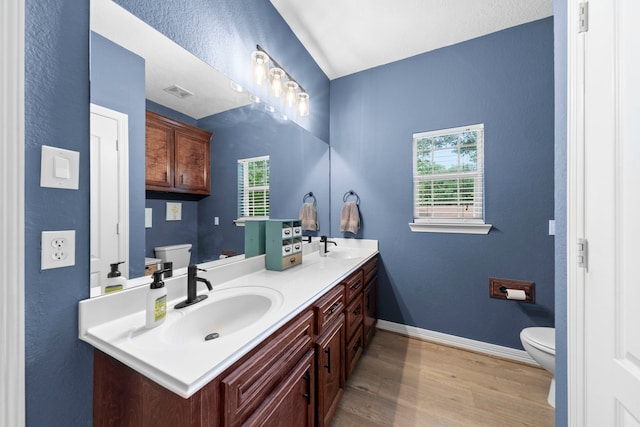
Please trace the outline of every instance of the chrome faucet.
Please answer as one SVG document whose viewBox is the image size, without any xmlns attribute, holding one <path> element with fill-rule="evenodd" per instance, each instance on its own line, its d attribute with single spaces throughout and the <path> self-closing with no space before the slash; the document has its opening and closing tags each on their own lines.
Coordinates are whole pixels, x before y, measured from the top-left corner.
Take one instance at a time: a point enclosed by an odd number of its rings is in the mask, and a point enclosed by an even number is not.
<svg viewBox="0 0 640 427">
<path fill-rule="evenodd" d="M 197 283 L 202 282 L 206 284 L 208 290 L 212 291 L 212 286 L 209 280 L 197 276 L 198 271 L 207 271 L 199 268 L 195 265 L 188 266 L 187 285 L 187 299 L 181 302 L 174 307 L 177 309 L 187 307 L 191 305 L 195 304 L 207 298 L 209 295 L 203 295 L 197 296 Z"/>
<path fill-rule="evenodd" d="M 327 256 L 328 251 L 327 247 L 328 242 L 337 246 L 337 243 L 333 241 L 328 240 L 328 236 L 321 236 L 320 238 L 320 242 L 319 255 L 322 256 Z"/>
</svg>

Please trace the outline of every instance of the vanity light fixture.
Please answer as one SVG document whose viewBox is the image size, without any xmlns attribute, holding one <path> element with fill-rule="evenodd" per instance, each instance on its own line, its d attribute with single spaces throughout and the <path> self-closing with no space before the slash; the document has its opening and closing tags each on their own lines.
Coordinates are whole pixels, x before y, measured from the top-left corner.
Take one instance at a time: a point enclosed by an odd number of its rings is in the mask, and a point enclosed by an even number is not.
<svg viewBox="0 0 640 427">
<path fill-rule="evenodd" d="M 292 78 L 290 74 L 285 71 L 260 45 L 256 45 L 256 50 L 251 55 L 251 65 L 252 79 L 256 84 L 261 85 L 268 83 L 271 95 L 278 98 L 283 98 L 283 102 L 286 107 L 295 108 L 298 116 L 307 116 L 309 113 L 309 96 L 301 85 Z"/>
</svg>

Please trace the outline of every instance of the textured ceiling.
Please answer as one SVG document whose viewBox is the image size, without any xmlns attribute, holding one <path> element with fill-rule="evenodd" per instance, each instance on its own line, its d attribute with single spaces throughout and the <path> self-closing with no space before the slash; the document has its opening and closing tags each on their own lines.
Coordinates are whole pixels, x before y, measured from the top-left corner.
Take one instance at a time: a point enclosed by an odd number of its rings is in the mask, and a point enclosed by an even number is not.
<svg viewBox="0 0 640 427">
<path fill-rule="evenodd" d="M 275 7 L 329 78 L 333 79 L 491 33 L 507 28 L 544 18 L 552 15 L 552 0 L 304 0 L 270 0 Z"/>
</svg>

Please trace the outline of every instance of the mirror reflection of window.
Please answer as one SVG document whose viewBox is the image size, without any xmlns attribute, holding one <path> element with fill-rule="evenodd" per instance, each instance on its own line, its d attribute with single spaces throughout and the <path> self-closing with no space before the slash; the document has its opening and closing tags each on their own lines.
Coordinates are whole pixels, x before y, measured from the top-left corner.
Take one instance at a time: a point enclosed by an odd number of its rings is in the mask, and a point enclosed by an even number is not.
<svg viewBox="0 0 640 427">
<path fill-rule="evenodd" d="M 240 221 L 249 218 L 255 219 L 260 218 L 268 218 L 270 209 L 270 165 L 269 156 L 263 156 L 238 160 L 238 217 Z"/>
</svg>

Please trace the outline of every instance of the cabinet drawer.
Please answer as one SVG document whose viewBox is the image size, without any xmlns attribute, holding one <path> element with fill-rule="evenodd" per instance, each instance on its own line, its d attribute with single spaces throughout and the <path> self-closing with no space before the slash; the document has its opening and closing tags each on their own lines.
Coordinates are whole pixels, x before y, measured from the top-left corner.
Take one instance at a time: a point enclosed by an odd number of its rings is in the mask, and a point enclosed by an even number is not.
<svg viewBox="0 0 640 427">
<path fill-rule="evenodd" d="M 315 398 L 314 351 L 309 351 L 299 363 L 290 371 L 276 388 L 243 425 L 250 426 L 313 426 L 315 411 Z"/>
<path fill-rule="evenodd" d="M 347 302 L 351 301 L 355 297 L 357 293 L 362 291 L 363 285 L 363 281 L 362 270 L 358 270 L 358 271 L 347 278 L 345 282 L 346 294 L 346 298 Z"/>
<path fill-rule="evenodd" d="M 224 426 L 234 426 L 242 424 L 269 395 L 297 363 L 306 352 L 313 347 L 313 311 L 308 311 L 287 327 L 281 332 L 277 333 L 267 344 L 241 363 L 228 375 L 222 381 L 222 388 L 224 395 Z"/>
<path fill-rule="evenodd" d="M 316 334 L 321 335 L 324 331 L 327 325 L 328 325 L 343 312 L 345 306 L 344 285 L 340 284 L 335 287 L 315 303 L 316 323 Z"/>
<path fill-rule="evenodd" d="M 289 238 L 293 237 L 293 231 L 292 227 L 288 226 L 283 226 L 282 229 L 282 238 Z"/>
<path fill-rule="evenodd" d="M 365 285 L 369 284 L 372 279 L 376 276 L 377 272 L 377 256 L 370 260 L 363 266 L 364 278 L 364 283 Z"/>
<path fill-rule="evenodd" d="M 302 253 L 299 253 L 284 257 L 282 260 L 282 269 L 285 269 L 293 266 L 302 263 Z"/>
<path fill-rule="evenodd" d="M 363 302 L 362 293 L 360 293 L 347 307 L 345 314 L 346 316 L 346 335 L 347 339 L 351 338 L 358 327 L 361 326 L 364 314 L 363 309 Z"/>
<path fill-rule="evenodd" d="M 363 332 L 362 325 L 360 325 L 355 333 L 351 339 L 350 339 L 346 349 L 346 357 L 345 364 L 346 370 L 345 372 L 346 380 L 348 380 L 362 353 L 363 349 Z"/>
<path fill-rule="evenodd" d="M 292 254 L 293 252 L 293 244 L 283 243 L 282 248 L 282 256 L 287 256 Z"/>
</svg>

